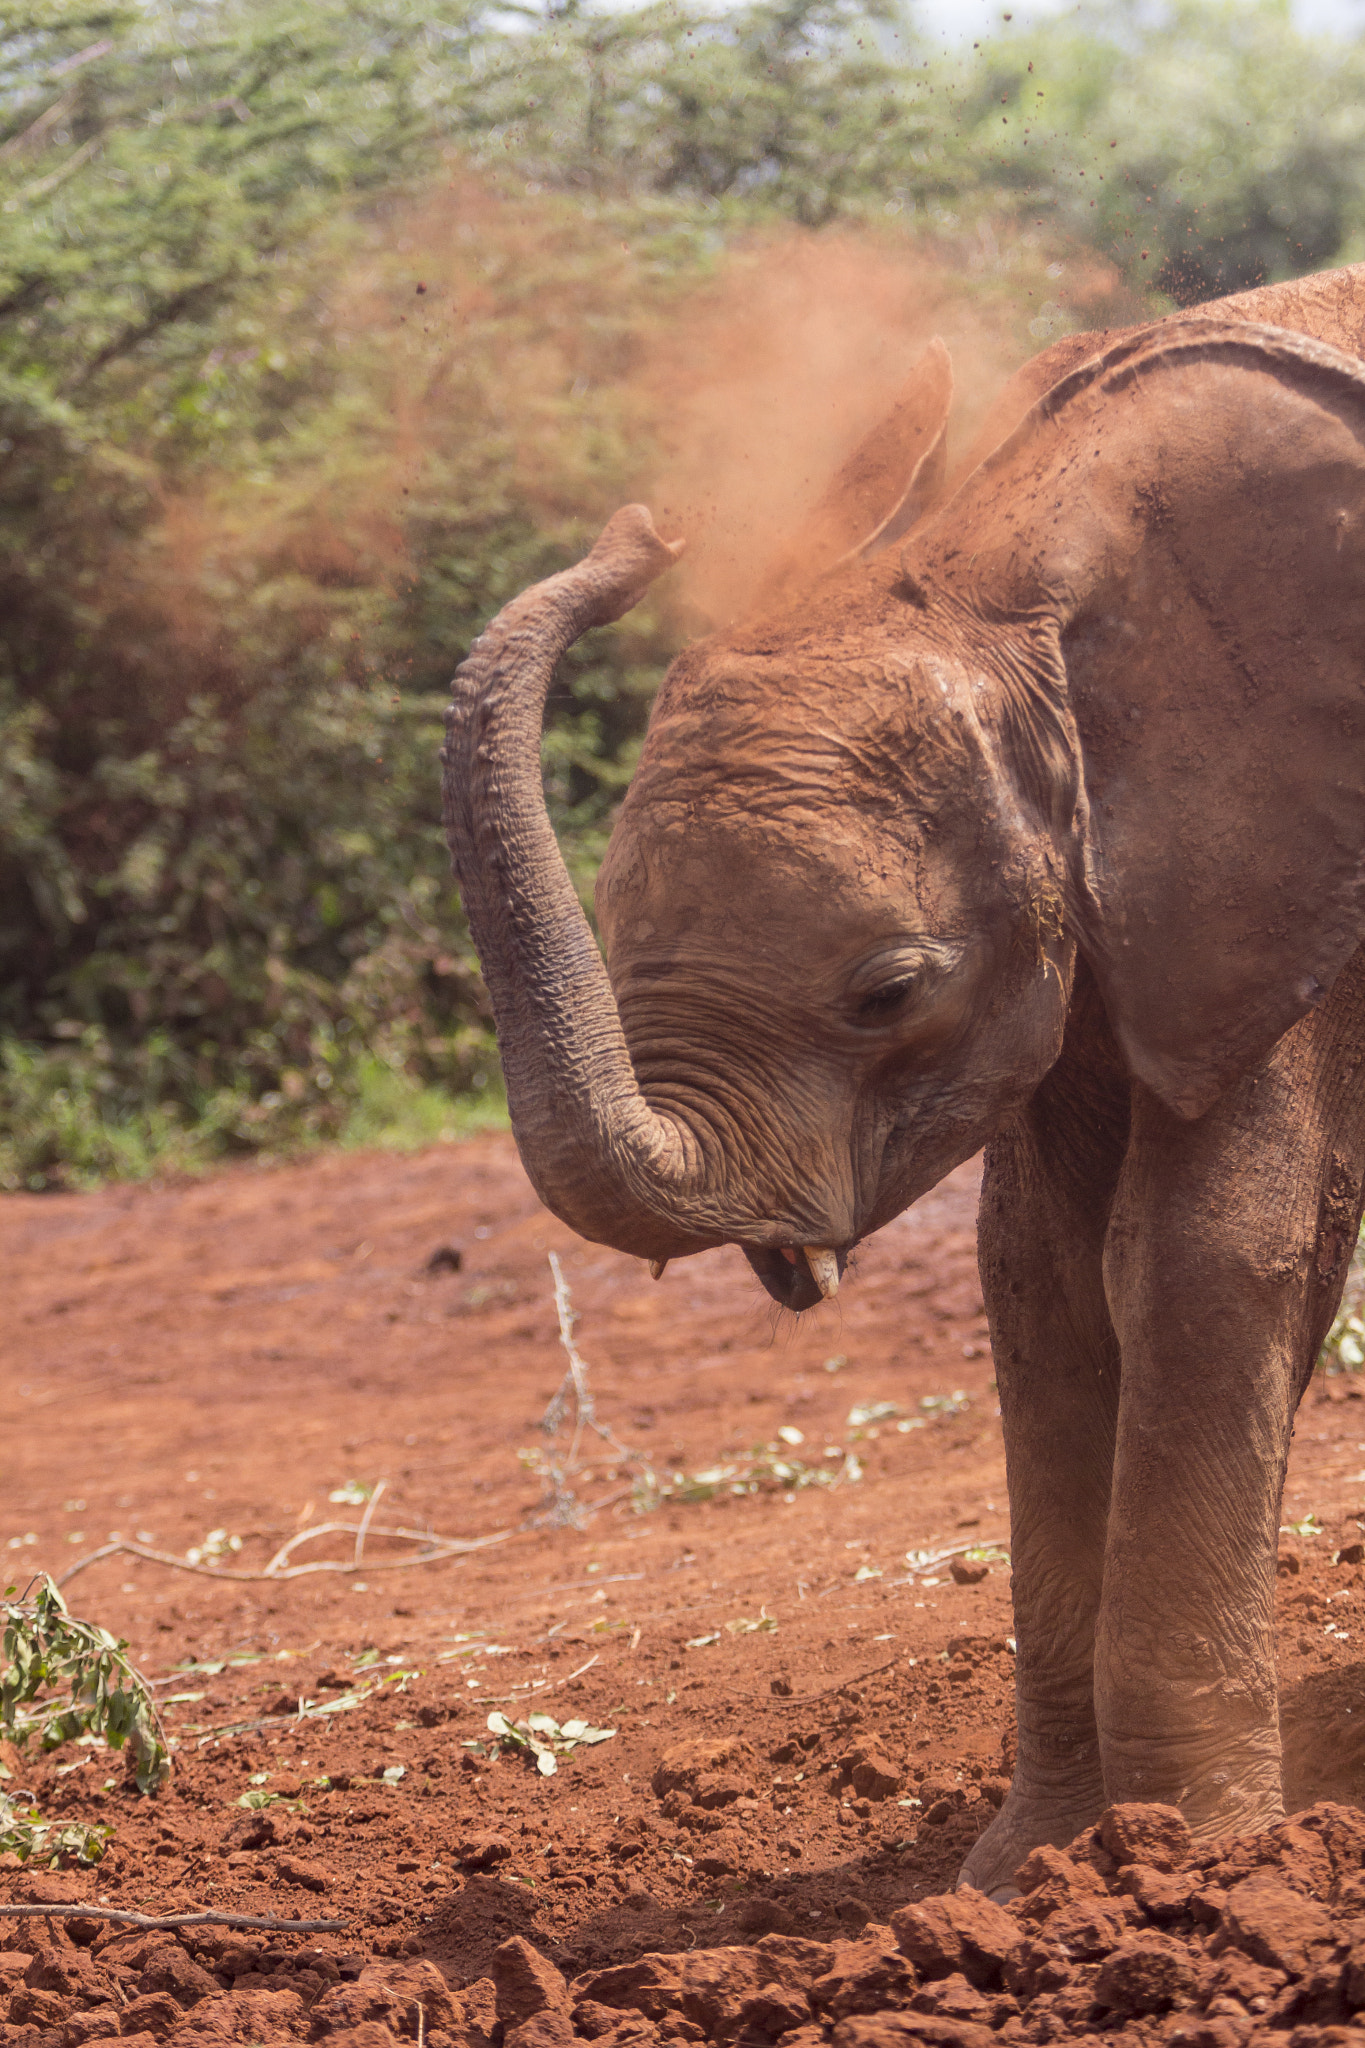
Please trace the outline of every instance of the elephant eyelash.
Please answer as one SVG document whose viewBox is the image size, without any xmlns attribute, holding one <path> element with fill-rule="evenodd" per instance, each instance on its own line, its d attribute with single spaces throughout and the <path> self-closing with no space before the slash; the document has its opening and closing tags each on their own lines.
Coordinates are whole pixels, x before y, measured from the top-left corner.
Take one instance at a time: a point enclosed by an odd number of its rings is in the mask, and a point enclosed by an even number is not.
<svg viewBox="0 0 1365 2048">
<path fill-rule="evenodd" d="M 857 1011 L 859 1021 L 873 1023 L 883 1021 L 901 1008 L 914 989 L 914 976 L 903 976 L 894 981 L 889 982 L 871 992 L 859 1001 Z"/>
</svg>

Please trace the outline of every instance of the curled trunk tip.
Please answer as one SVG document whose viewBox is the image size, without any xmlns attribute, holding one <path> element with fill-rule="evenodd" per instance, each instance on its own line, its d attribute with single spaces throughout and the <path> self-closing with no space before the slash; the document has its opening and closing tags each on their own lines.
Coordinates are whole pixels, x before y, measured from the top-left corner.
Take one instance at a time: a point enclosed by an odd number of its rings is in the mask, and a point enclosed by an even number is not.
<svg viewBox="0 0 1365 2048">
<path fill-rule="evenodd" d="M 598 585 L 603 609 L 593 623 L 604 624 L 625 615 L 640 600 L 650 583 L 675 563 L 685 549 L 686 541 L 665 542 L 657 532 L 649 509 L 640 503 L 623 506 L 609 521 L 576 573 Z"/>
</svg>

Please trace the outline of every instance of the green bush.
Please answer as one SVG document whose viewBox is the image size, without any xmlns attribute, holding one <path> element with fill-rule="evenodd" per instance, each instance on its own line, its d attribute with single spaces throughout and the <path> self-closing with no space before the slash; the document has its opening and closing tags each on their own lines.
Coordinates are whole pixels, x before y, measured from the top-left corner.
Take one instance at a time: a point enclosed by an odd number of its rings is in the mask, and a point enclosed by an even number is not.
<svg viewBox="0 0 1365 2048">
<path fill-rule="evenodd" d="M 0 309 L 16 368 L 0 392 L 0 532 L 0 1185 L 36 1187 L 368 1130 L 450 1127 L 463 1094 L 498 1099 L 496 1056 L 440 830 L 435 757 L 449 676 L 491 609 L 580 551 L 614 498 L 623 440 L 564 404 L 547 417 L 544 386 L 573 382 L 544 352 L 547 293 L 570 313 L 563 344 L 588 375 L 608 376 L 634 311 L 604 309 L 596 231 L 547 203 L 521 231 L 526 268 L 507 265 L 518 229 L 482 192 L 440 193 L 462 287 L 476 271 L 482 310 L 466 347 L 452 360 L 408 324 L 417 296 L 404 241 L 432 226 L 429 201 L 398 186 L 365 200 L 370 156 L 351 166 L 343 210 L 331 219 L 305 194 L 290 237 L 208 295 L 183 290 L 194 311 L 147 331 L 128 363 L 71 364 Z M 567 665 L 548 773 L 557 814 L 591 846 L 668 644 L 648 617 Z M 498 421 L 510 373 L 528 361 L 527 393 L 541 403 L 533 474 Z M 288 211 L 287 177 L 264 143 L 260 197 Z M 95 204 L 61 233 L 98 241 L 113 231 Z M 271 13 L 257 9 L 233 61 L 254 62 Z M 240 190 L 225 198 L 224 241 L 243 220 Z M 405 133 L 386 163 L 392 181 L 413 147 Z M 595 307 L 591 334 L 573 316 L 574 294 Z M 490 225 L 461 238 L 481 209 Z"/>
</svg>

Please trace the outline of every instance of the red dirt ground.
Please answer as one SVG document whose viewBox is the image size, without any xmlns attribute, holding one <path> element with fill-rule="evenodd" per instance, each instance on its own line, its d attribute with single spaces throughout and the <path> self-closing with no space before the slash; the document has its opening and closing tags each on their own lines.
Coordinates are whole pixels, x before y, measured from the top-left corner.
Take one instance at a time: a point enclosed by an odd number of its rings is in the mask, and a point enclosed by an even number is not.
<svg viewBox="0 0 1365 2048">
<path fill-rule="evenodd" d="M 1002 1447 L 974 1257 L 975 1166 L 967 1166 L 864 1248 L 837 1301 L 798 1321 L 776 1315 L 736 1251 L 678 1264 L 655 1286 L 638 1262 L 580 1243 L 538 1206 L 506 1137 L 490 1136 L 412 1156 L 340 1154 L 289 1167 L 233 1169 L 200 1183 L 3 1200 L 0 1550 L 9 1580 L 64 1571 L 115 1533 L 180 1557 L 216 1529 L 241 1540 L 227 1564 L 259 1567 L 297 1529 L 358 1514 L 328 1497 L 349 1482 L 387 1482 L 376 1523 L 506 1540 L 458 1559 L 388 1570 L 406 1546 L 371 1536 L 361 1569 L 242 1585 L 110 1555 L 70 1581 L 71 1607 L 123 1635 L 157 1686 L 178 1745 L 170 1787 L 145 1801 L 100 1750 L 4 1759 L 47 1814 L 114 1823 L 114 1843 L 98 1868 L 47 1876 L 0 1866 L 0 1899 L 53 1894 L 160 1912 L 196 1908 L 343 1918 L 345 1932 L 313 1939 L 198 1934 L 178 1948 L 214 1973 L 194 1990 L 160 1987 L 145 1937 L 0 1920 L 0 2041 L 70 2045 L 110 2033 L 189 2042 L 342 2037 L 365 2013 L 337 1993 L 380 1957 L 419 1987 L 367 2016 L 415 2039 L 420 1983 L 466 1987 L 489 1976 L 498 1944 L 522 1935 L 568 1977 L 643 1956 L 798 1936 L 829 1945 L 947 1886 L 1002 1791 L 1012 1729 L 1008 1563 L 971 1586 L 906 1555 L 1009 1542 Z M 1365 1800 L 1362 1568 L 1330 1559 L 1358 1537 L 1365 1481 L 1365 1402 L 1340 1380 L 1317 1385 L 1301 1410 L 1284 1520 L 1317 1514 L 1323 1534 L 1284 1537 L 1301 1569 L 1282 1578 L 1281 1652 L 1290 1802 Z M 579 1529 L 538 1521 L 544 1485 L 519 1454 L 545 1444 L 537 1425 L 564 1372 L 546 1253 L 562 1258 L 600 1419 L 640 1456 L 628 1467 L 588 1439 Z M 491 1708 L 614 1729 L 546 1777 L 487 1738 Z M 652 1788 L 663 1756 L 700 1738 L 741 1745 L 712 1763 L 704 1802 Z M 670 1498 L 640 1513 L 629 1483 L 645 1461 L 662 1483 L 724 1466 L 738 1473 L 708 1500 Z M 840 1480 L 731 1492 L 754 1468 L 755 1451 Z M 426 2036 L 479 2042 L 470 2007 Z M 346 1560 L 350 1539 L 332 1536 L 296 1554 Z M 441 1245 L 460 1250 L 460 1271 L 426 1269 Z M 315 1712 L 382 1678 L 352 1709 Z M 240 1803 L 254 1789 L 280 1797 L 260 1813 Z"/>
</svg>

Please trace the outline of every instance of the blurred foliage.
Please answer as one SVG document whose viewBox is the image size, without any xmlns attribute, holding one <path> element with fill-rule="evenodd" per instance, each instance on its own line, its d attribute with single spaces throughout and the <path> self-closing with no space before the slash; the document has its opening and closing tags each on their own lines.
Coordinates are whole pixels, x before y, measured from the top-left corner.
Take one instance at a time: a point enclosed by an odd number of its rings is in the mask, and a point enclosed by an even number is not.
<svg viewBox="0 0 1365 2048">
<path fill-rule="evenodd" d="M 1365 45 L 1305 35 L 1294 24 L 1288 0 L 1177 0 L 1159 7 L 1142 0 L 1112 0 L 1018 37 L 1012 53 L 1002 39 L 982 52 L 974 90 L 963 98 L 963 116 L 982 143 L 988 126 L 999 129 L 991 152 L 976 156 L 979 171 L 1019 208 L 1111 259 L 1132 284 L 1146 281 L 1181 306 L 1354 260 L 1365 252 Z"/>
<path fill-rule="evenodd" d="M 444 856 L 433 758 L 447 678 L 485 619 L 516 590 L 582 552 L 604 515 L 651 473 L 658 400 L 635 375 L 643 343 L 757 231 L 870 221 L 997 285 L 1023 240 L 1180 303 L 1351 257 L 1365 217 L 1365 96 L 1360 47 L 1302 36 L 1279 0 L 1120 0 L 947 57 L 914 37 L 913 13 L 827 0 L 597 12 L 485 7 L 480 0 L 247 0 L 131 6 L 38 0 L 0 22 L 0 1185 L 42 1187 L 312 1138 L 437 1134 L 462 1127 L 454 1097 L 498 1097 L 486 1008 Z M 547 792 L 573 870 L 586 889 L 678 625 L 649 607 L 573 651 L 555 690 L 546 747 Z M 1031 324 L 1038 341 L 1080 316 L 1060 288 Z"/>
<path fill-rule="evenodd" d="M 36 1187 L 319 1137 L 460 1129 L 451 1099 L 470 1089 L 498 1097 L 496 1060 L 441 836 L 434 760 L 449 675 L 491 609 L 583 548 L 613 498 L 624 445 L 609 416 L 567 402 L 576 375 L 610 384 L 627 314 L 604 303 L 598 228 L 565 215 L 518 223 L 479 190 L 416 187 L 438 163 L 434 94 L 418 91 L 434 34 L 429 20 L 311 7 L 295 22 L 261 6 L 215 11 L 207 48 L 191 13 L 159 20 L 57 10 L 7 38 L 10 141 L 0 143 L 0 207 L 17 215 L 0 311 L 0 1179 Z M 586 797 L 613 784 L 667 645 L 647 617 L 614 638 L 610 661 L 580 649 L 561 692 L 572 713 L 550 748 L 550 783 L 570 833 Z M 410 252 L 415 238 L 444 245 L 450 282 L 473 309 L 462 348 L 432 347 Z M 32 132 L 76 75 L 90 120 Z M 548 364 L 544 296 L 553 291 L 568 361 Z M 538 460 L 508 409 L 524 372 Z M 618 298 L 634 288 L 613 244 Z M 25 101 L 17 44 L 38 81 Z"/>
<path fill-rule="evenodd" d="M 1353 259 L 1365 229 L 1365 45 L 1303 33 L 1285 0 L 1091 0 L 1057 20 L 1001 25 L 987 44 L 947 56 L 914 35 L 914 6 L 782 0 L 723 12 L 666 4 L 612 16 L 559 7 L 519 36 L 474 43 L 479 87 L 459 108 L 456 129 L 485 163 L 513 158 L 539 179 L 577 190 L 672 194 L 727 220 L 759 208 L 813 227 L 874 207 L 912 226 L 950 232 L 973 218 L 1043 227 L 1061 248 L 1082 242 L 1113 261 L 1130 284 L 1161 290 L 1181 305 Z"/>
<path fill-rule="evenodd" d="M 771 212 L 814 228 L 877 200 L 951 198 L 972 181 L 970 142 L 951 128 L 941 90 L 907 56 L 913 40 L 898 10 L 884 4 L 852 5 L 845 0 L 791 0 L 722 11 L 664 3 L 614 16 L 566 8 L 482 52 L 477 92 L 462 110 L 461 131 L 476 156 L 511 155 L 538 179 L 584 191 L 667 195 L 709 208 Z"/>
</svg>

